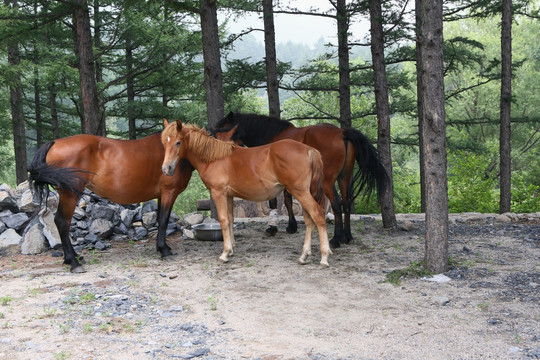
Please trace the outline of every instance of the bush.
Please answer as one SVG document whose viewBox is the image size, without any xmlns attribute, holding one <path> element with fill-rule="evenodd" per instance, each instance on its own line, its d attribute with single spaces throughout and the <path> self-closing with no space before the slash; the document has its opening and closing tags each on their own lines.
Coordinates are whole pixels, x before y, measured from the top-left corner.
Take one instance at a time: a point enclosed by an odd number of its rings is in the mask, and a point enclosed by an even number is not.
<svg viewBox="0 0 540 360">
<path fill-rule="evenodd" d="M 540 186 L 532 184 L 525 184 L 524 174 L 518 173 L 513 176 L 512 181 L 511 208 L 512 211 L 518 213 L 523 213 L 540 212 Z"/>
<path fill-rule="evenodd" d="M 448 160 L 448 200 L 449 212 L 476 212 L 489 213 L 498 212 L 498 190 L 496 192 L 497 180 L 491 177 L 488 171 L 490 162 L 486 156 L 482 155 L 468 153 L 464 151 L 458 151 L 449 155 Z"/>
</svg>

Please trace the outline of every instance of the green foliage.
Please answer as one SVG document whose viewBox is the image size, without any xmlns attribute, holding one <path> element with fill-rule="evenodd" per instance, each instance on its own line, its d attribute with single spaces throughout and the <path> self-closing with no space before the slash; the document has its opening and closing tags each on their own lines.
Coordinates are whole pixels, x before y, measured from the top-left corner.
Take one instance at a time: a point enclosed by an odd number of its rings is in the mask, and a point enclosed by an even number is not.
<svg viewBox="0 0 540 360">
<path fill-rule="evenodd" d="M 529 183 L 526 182 L 522 174 L 518 173 L 513 175 L 512 180 L 511 212 L 521 213 L 540 212 L 540 186 Z"/>
<path fill-rule="evenodd" d="M 431 276 L 434 274 L 423 268 L 423 261 L 419 261 L 417 262 L 412 262 L 407 268 L 394 270 L 386 274 L 386 278 L 385 282 L 388 282 L 396 286 L 400 285 L 401 279 L 406 278 L 418 278 L 427 276 Z"/>
<path fill-rule="evenodd" d="M 174 212 L 181 216 L 192 212 L 196 211 L 196 204 L 197 200 L 210 198 L 210 194 L 208 190 L 198 175 L 197 171 L 194 171 L 191 179 L 189 185 L 184 192 L 179 195 L 174 204 L 173 209 Z"/>
<path fill-rule="evenodd" d="M 457 151 L 449 154 L 448 159 L 448 204 L 450 212 L 477 212 L 492 213 L 498 211 L 498 198 L 495 190 L 498 180 L 492 177 L 489 171 L 491 161 L 485 156 L 477 154 L 468 153 L 464 151 Z"/>
</svg>

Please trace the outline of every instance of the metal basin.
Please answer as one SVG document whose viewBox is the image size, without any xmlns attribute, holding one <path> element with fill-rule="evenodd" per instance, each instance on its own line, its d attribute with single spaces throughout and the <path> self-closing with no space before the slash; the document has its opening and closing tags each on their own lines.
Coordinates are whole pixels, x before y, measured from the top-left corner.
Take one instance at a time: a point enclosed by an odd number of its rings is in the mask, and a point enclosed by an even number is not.
<svg viewBox="0 0 540 360">
<path fill-rule="evenodd" d="M 201 224 L 193 225 L 192 228 L 194 230 L 195 236 L 198 240 L 209 241 L 223 241 L 222 231 L 219 223 L 203 223 Z"/>
</svg>

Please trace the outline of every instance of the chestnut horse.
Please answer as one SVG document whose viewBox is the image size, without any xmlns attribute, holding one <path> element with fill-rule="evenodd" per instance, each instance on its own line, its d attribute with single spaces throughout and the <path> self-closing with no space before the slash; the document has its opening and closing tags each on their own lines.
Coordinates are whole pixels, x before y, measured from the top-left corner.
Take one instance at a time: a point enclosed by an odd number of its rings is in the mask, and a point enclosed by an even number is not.
<svg viewBox="0 0 540 360">
<path fill-rule="evenodd" d="M 64 263 L 71 265 L 71 272 L 84 272 L 85 270 L 72 246 L 69 236 L 70 224 L 77 203 L 85 187 L 101 197 L 116 203 L 127 204 L 136 203 L 158 198 L 158 234 L 156 246 L 163 258 L 172 255 L 171 249 L 165 242 L 166 229 L 172 207 L 176 198 L 186 187 L 191 177 L 193 169 L 187 161 L 178 165 L 178 170 L 173 177 L 163 175 L 161 168 L 164 156 L 164 149 L 160 141 L 161 137 L 159 132 L 138 140 L 119 140 L 90 135 L 77 135 L 56 140 L 45 144 L 38 149 L 29 168 L 29 181 L 33 190 L 39 194 L 41 200 L 44 194 L 48 195 L 49 185 L 55 187 L 59 194 L 59 203 L 54 222 L 58 228 L 64 253 Z"/>
<path fill-rule="evenodd" d="M 162 139 L 165 149 L 165 156 L 162 169 L 163 173 L 172 176 L 180 159 L 186 158 L 199 173 L 200 177 L 210 192 L 215 203 L 223 235 L 224 247 L 220 260 L 226 263 L 233 252 L 234 243 L 233 224 L 233 198 L 238 197 L 253 201 L 264 201 L 274 197 L 286 188 L 303 206 L 306 226 L 306 234 L 302 253 L 298 261 L 303 265 L 311 251 L 311 234 L 315 222 L 319 235 L 322 265 L 328 266 L 328 256 L 331 252 L 329 245 L 322 203 L 322 160 L 317 150 L 295 141 L 285 140 L 255 148 L 246 148 L 240 147 L 231 142 L 224 142 L 211 137 L 208 132 L 193 125 L 184 125 L 179 121 L 169 123 L 164 119 L 165 128 L 162 133 Z"/>
<path fill-rule="evenodd" d="M 360 131 L 351 128 L 343 129 L 330 124 L 319 124 L 297 128 L 292 123 L 263 115 L 234 113 L 230 112 L 227 116 L 218 122 L 214 128 L 210 130 L 219 140 L 231 140 L 239 144 L 251 147 L 258 146 L 284 139 L 292 139 L 316 148 L 321 154 L 324 165 L 323 191 L 330 201 L 335 217 L 335 233 L 330 243 L 333 248 L 339 247 L 341 243 L 349 243 L 352 239 L 350 224 L 350 213 L 355 199 L 363 190 L 368 197 L 375 187 L 380 193 L 388 184 L 388 175 L 380 161 L 376 149 Z M 292 233 L 296 231 L 296 222 L 292 209 L 292 199 L 285 191 L 285 202 L 289 215 L 289 224 L 286 231 Z M 341 194 L 341 199 L 335 187 L 337 180 Z M 355 171 L 355 160 L 359 168 Z M 344 222 L 342 218 L 344 212 Z"/>
</svg>

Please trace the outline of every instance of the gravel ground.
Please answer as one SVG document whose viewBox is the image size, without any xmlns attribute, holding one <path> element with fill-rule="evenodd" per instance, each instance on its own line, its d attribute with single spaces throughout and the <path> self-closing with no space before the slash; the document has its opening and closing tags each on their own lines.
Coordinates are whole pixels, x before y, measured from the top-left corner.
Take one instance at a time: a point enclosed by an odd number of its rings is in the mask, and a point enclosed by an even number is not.
<svg viewBox="0 0 540 360">
<path fill-rule="evenodd" d="M 111 241 L 111 247 L 104 251 L 84 251 L 88 273 L 72 275 L 51 252 L 33 256 L 3 254 L 0 258 L 0 359 L 318 359 L 540 359 L 540 222 L 538 217 L 515 218 L 512 222 L 490 215 L 453 214 L 449 232 L 450 261 L 453 268 L 445 274 L 447 282 L 435 282 L 405 275 L 396 286 L 384 281 L 393 270 L 411 269 L 423 258 L 423 216 L 399 215 L 398 220 L 404 230 L 388 231 L 383 229 L 377 217 L 357 216 L 353 223 L 354 236 L 369 246 L 369 250 L 360 249 L 358 241 L 335 250 L 328 269 L 319 267 L 320 254 L 315 240 L 310 264 L 301 266 L 296 263 L 303 241 L 304 227 L 295 235 L 286 234 L 284 219 L 275 238 L 264 237 L 265 223 L 244 219 L 244 225 L 235 231 L 237 243 L 234 257 L 228 265 L 217 262 L 223 243 L 182 239 L 178 234 L 167 239 L 178 255 L 173 261 L 162 262 L 157 256 L 153 239 L 136 242 Z"/>
</svg>

